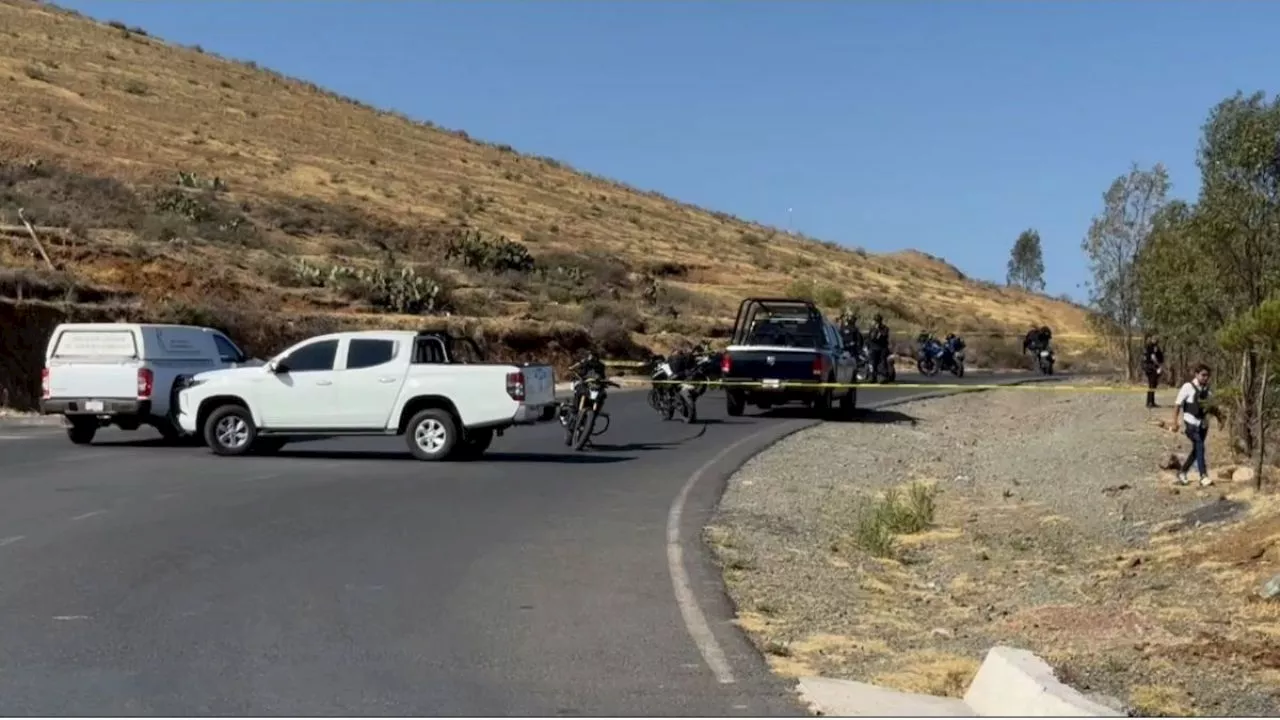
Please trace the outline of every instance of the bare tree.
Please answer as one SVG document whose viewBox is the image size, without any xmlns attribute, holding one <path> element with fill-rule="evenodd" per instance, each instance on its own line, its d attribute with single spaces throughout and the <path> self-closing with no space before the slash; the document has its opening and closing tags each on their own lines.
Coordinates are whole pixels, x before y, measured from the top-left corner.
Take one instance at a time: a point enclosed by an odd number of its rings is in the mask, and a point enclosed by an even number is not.
<svg viewBox="0 0 1280 720">
<path fill-rule="evenodd" d="M 1093 280 L 1089 285 L 1091 301 L 1097 311 L 1118 333 L 1123 344 L 1127 375 L 1131 381 L 1136 373 L 1134 339 L 1140 328 L 1141 314 L 1137 263 L 1151 233 L 1156 215 L 1166 203 L 1170 184 L 1167 172 L 1161 163 L 1148 170 L 1142 170 L 1134 163 L 1128 173 L 1117 178 L 1104 195 L 1104 208 L 1102 213 L 1094 218 L 1081 247 L 1088 257 Z"/>
</svg>

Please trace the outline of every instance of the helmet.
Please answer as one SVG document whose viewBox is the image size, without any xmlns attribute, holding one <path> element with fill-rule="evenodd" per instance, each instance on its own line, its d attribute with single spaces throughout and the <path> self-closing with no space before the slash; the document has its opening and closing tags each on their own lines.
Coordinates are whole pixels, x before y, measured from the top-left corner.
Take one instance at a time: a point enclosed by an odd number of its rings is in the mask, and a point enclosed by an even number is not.
<svg viewBox="0 0 1280 720">
<path fill-rule="evenodd" d="M 883 321 L 883 315 L 879 313 L 877 313 L 874 317 L 874 321 L 877 323 L 882 323 Z"/>
<path fill-rule="evenodd" d="M 946 335 L 946 339 L 948 340 L 952 340 L 956 338 L 956 337 L 955 333 L 951 332 Z"/>
</svg>

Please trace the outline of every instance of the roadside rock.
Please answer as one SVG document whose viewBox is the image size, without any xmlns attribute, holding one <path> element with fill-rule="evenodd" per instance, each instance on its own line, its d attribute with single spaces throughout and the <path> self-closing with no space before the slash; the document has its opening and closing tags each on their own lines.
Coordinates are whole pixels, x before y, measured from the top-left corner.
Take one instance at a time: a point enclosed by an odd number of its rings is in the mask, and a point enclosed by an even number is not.
<svg viewBox="0 0 1280 720">
<path fill-rule="evenodd" d="M 1250 483 L 1254 482 L 1256 476 L 1254 470 L 1248 467 L 1239 467 L 1233 469 L 1230 478 L 1231 482 L 1236 483 Z"/>
</svg>

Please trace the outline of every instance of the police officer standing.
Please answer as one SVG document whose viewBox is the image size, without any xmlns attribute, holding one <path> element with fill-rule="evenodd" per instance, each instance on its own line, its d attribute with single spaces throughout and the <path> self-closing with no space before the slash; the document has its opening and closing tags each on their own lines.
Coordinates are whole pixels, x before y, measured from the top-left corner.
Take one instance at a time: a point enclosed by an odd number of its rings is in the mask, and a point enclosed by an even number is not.
<svg viewBox="0 0 1280 720">
<path fill-rule="evenodd" d="M 1146 400 L 1146 405 L 1148 409 L 1157 407 L 1155 392 L 1162 372 L 1165 359 L 1163 351 L 1160 345 L 1158 336 L 1153 334 L 1149 336 L 1144 346 L 1142 361 L 1142 369 L 1147 379 L 1148 389 Z"/>
<path fill-rule="evenodd" d="M 867 338 L 868 342 L 868 351 L 873 382 L 877 380 L 882 383 L 888 382 L 888 371 L 886 364 L 889 360 L 890 334 L 881 314 L 877 313 L 874 317 L 873 324 L 869 330 Z"/>
</svg>

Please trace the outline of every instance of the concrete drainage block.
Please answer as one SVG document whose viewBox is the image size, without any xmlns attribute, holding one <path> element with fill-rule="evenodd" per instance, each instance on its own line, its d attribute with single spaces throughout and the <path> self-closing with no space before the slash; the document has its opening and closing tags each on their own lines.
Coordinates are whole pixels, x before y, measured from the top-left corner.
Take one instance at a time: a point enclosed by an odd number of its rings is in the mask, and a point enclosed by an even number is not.
<svg viewBox="0 0 1280 720">
<path fill-rule="evenodd" d="M 1047 663 L 1029 651 L 998 645 L 990 650 L 962 700 L 902 692 L 858 682 L 817 677 L 799 678 L 798 689 L 805 703 L 826 716 L 937 717 L 989 716 L 996 717 L 1127 717 L 1123 711 L 1101 704 L 1059 681 Z"/>
</svg>

